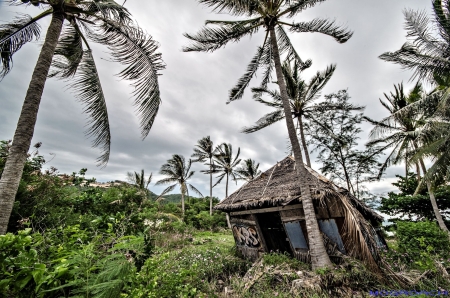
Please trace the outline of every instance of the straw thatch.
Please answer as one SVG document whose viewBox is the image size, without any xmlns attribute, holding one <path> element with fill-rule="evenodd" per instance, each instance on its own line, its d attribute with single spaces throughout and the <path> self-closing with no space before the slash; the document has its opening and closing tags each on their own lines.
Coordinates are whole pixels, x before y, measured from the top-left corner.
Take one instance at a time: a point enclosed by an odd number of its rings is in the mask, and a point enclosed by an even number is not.
<svg viewBox="0 0 450 298">
<path fill-rule="evenodd" d="M 299 178 L 295 169 L 295 162 L 293 157 L 287 157 L 275 165 L 250 182 L 244 185 L 216 206 L 215 209 L 229 212 L 243 210 L 281 206 L 297 202 L 301 202 L 301 193 L 298 181 Z M 363 216 L 373 224 L 381 222 L 383 218 L 357 199 L 347 190 L 338 186 L 326 178 L 305 165 L 309 175 L 306 179 L 310 182 L 311 190 L 314 198 L 321 198 L 326 193 L 334 193 L 334 195 L 343 196 L 349 200 L 352 206 L 356 208 Z"/>
</svg>

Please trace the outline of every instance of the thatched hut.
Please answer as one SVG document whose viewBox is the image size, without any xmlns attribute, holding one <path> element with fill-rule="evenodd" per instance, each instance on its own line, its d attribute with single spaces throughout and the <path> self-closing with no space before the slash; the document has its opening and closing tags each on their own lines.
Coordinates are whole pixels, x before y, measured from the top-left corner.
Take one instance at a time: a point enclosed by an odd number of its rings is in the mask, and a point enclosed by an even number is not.
<svg viewBox="0 0 450 298">
<path fill-rule="evenodd" d="M 231 224 L 237 247 L 247 259 L 256 259 L 261 253 L 273 251 L 286 252 L 303 261 L 309 261 L 308 239 L 298 178 L 293 157 L 286 157 L 283 161 L 279 162 L 252 181 L 247 183 L 216 206 L 214 208 L 229 213 Z M 337 261 L 344 255 L 350 255 L 363 260 L 372 265 L 377 265 L 377 246 L 384 246 L 384 240 L 377 231 L 381 224 L 382 217 L 355 198 L 349 191 L 336 185 L 310 168 L 305 166 L 309 175 L 306 179 L 310 184 L 317 219 L 324 239 L 328 254 L 332 260 Z"/>
</svg>

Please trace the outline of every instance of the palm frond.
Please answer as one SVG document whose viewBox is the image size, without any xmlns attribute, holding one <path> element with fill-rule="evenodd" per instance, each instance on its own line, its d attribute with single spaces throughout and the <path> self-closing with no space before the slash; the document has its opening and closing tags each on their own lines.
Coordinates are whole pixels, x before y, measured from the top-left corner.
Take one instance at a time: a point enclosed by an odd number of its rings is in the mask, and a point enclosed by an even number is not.
<svg viewBox="0 0 450 298">
<path fill-rule="evenodd" d="M 170 186 L 163 190 L 163 192 L 160 192 L 162 193 L 158 196 L 157 200 L 159 199 L 168 193 L 172 191 L 173 191 L 173 190 L 177 185 L 178 184 L 174 184 Z M 158 186 L 159 181 L 156 183 Z"/>
<path fill-rule="evenodd" d="M 188 184 L 189 188 L 197 194 L 201 196 L 202 198 L 204 197 L 199 190 L 192 185 L 193 184 Z"/>
<path fill-rule="evenodd" d="M 450 60 L 446 58 L 433 56 L 426 53 L 422 53 L 417 47 L 407 42 L 398 51 L 392 52 L 386 52 L 379 56 L 379 59 L 401 65 L 405 69 L 413 70 L 412 80 L 416 79 L 420 80 L 425 79 L 432 81 L 435 75 L 445 75 L 450 69 Z"/>
<path fill-rule="evenodd" d="M 257 88 L 252 88 L 253 96 L 254 100 L 256 101 L 264 104 L 270 107 L 281 108 L 283 107 L 282 104 L 281 96 L 278 90 L 269 90 L 265 88 L 261 88 L 259 87 Z M 267 101 L 261 98 L 264 94 L 270 96 L 272 99 L 272 101 Z"/>
<path fill-rule="evenodd" d="M 226 175 L 226 173 L 222 173 L 222 174 L 216 177 L 217 179 L 218 177 L 218 179 L 214 185 L 212 186 L 214 187 L 219 184 L 220 184 L 220 183 Z"/>
<path fill-rule="evenodd" d="M 117 3 L 113 0 L 95 0 L 91 1 L 88 1 L 80 5 L 85 13 L 92 14 L 96 14 L 100 15 L 104 18 L 113 20 L 121 23 L 128 24 L 132 21 L 131 16 L 128 10 L 124 6 Z"/>
<path fill-rule="evenodd" d="M 230 91 L 229 98 L 227 102 L 228 103 L 235 100 L 242 98 L 245 89 L 249 84 L 259 67 L 261 63 L 261 58 L 264 52 L 264 48 L 263 47 L 259 47 L 256 54 L 255 55 L 250 62 L 247 68 L 247 72 L 238 80 L 238 82 L 235 87 L 233 87 Z"/>
<path fill-rule="evenodd" d="M 280 109 L 273 112 L 267 114 L 258 120 L 255 125 L 249 127 L 245 127 L 240 131 L 243 133 L 249 134 L 260 130 L 273 124 L 283 119 L 284 119 L 284 110 Z"/>
<path fill-rule="evenodd" d="M 443 8 L 443 4 L 442 1 L 437 0 L 433 0 L 433 8 L 435 16 L 435 19 L 438 24 L 439 30 L 439 32 L 441 36 L 444 40 L 450 41 L 450 20 L 448 19 L 449 13 L 449 5 L 447 0 L 446 4 Z"/>
<path fill-rule="evenodd" d="M 134 104 L 140 119 L 141 134 L 144 139 L 147 136 L 152 126 L 159 109 L 161 103 L 159 85 L 158 81 L 159 71 L 165 68 L 161 58 L 161 54 L 157 52 L 159 45 L 153 38 L 144 32 L 141 28 L 130 25 L 125 25 L 105 19 L 103 24 L 97 27 L 97 33 L 89 32 L 88 35 L 93 41 L 106 45 L 110 51 L 114 61 L 115 61 L 127 66 L 117 75 L 122 78 L 131 81 L 131 85 L 135 88 L 133 92 L 134 98 Z"/>
<path fill-rule="evenodd" d="M 305 61 L 302 60 L 295 49 L 291 42 L 289 37 L 282 26 L 278 25 L 277 27 L 276 25 L 277 40 L 280 52 L 280 54 L 287 53 L 286 60 L 292 61 L 296 62 L 298 66 L 300 71 L 302 71 L 308 68 L 312 65 L 312 60 L 309 59 Z"/>
<path fill-rule="evenodd" d="M 59 39 L 57 46 L 55 50 L 50 72 L 48 77 L 56 77 L 62 79 L 66 79 L 74 76 L 77 71 L 78 67 L 82 60 L 84 54 L 82 42 L 82 38 L 80 34 L 73 25 L 65 25 Z"/>
<path fill-rule="evenodd" d="M 308 101 L 316 99 L 320 94 L 320 92 L 325 86 L 331 78 L 336 68 L 336 67 L 335 63 L 329 66 L 322 72 L 317 72 L 315 76 L 313 76 L 308 84 L 308 87 L 306 92 L 307 96 L 306 100 Z"/>
<path fill-rule="evenodd" d="M 82 60 L 78 67 L 74 82 L 69 85 L 74 89 L 75 96 L 84 106 L 83 112 L 89 115 L 89 119 L 88 123 L 89 127 L 86 133 L 89 137 L 94 137 L 93 144 L 92 142 L 93 147 L 100 147 L 102 151 L 102 155 L 97 160 L 98 167 L 99 166 L 105 167 L 109 159 L 110 151 L 111 138 L 109 121 L 106 103 L 98 72 L 91 51 L 87 50 L 83 54 Z"/>
<path fill-rule="evenodd" d="M 256 0 L 199 0 L 200 3 L 212 8 L 215 12 L 219 13 L 226 12 L 232 15 L 239 16 L 246 15 L 250 16 L 254 14 L 260 6 L 260 1 Z"/>
<path fill-rule="evenodd" d="M 263 53 L 261 57 L 260 64 L 260 66 L 264 67 L 264 70 L 263 75 L 261 81 L 260 88 L 267 88 L 268 83 L 270 83 L 272 79 L 272 74 L 275 66 L 274 62 L 273 49 L 271 45 L 271 44 L 267 38 L 268 34 L 268 31 L 266 34 L 265 42 L 266 41 L 263 45 Z"/>
<path fill-rule="evenodd" d="M 297 1 L 292 1 L 293 3 L 287 8 L 285 12 L 281 13 L 284 14 L 288 14 L 288 17 L 292 17 L 304 10 L 308 8 L 314 7 L 315 5 L 325 1 L 327 0 L 295 0 Z"/>
<path fill-rule="evenodd" d="M 23 45 L 34 40 L 38 40 L 40 35 L 40 27 L 37 23 L 37 20 L 51 13 L 51 11 L 47 11 L 35 18 L 28 15 L 22 15 L 16 18 L 10 23 L 0 25 L 0 60 L 1 64 L 0 73 L 0 80 L 4 78 L 10 71 L 12 66 L 12 58 L 15 53 L 20 50 Z"/>
<path fill-rule="evenodd" d="M 255 18 L 257 19 L 242 21 L 238 21 L 227 23 L 221 22 L 222 24 L 216 27 L 204 27 L 195 35 L 191 35 L 185 32 L 183 35 L 192 41 L 191 45 L 183 47 L 184 52 L 198 51 L 203 52 L 212 52 L 224 46 L 230 42 L 237 42 L 242 38 L 246 36 L 251 36 L 258 31 L 258 27 L 263 24 L 260 18 Z M 207 21 L 207 23 L 214 23 L 214 21 Z"/>
<path fill-rule="evenodd" d="M 353 33 L 346 28 L 342 28 L 339 26 L 335 25 L 335 21 L 331 21 L 324 19 L 315 19 L 308 22 L 304 22 L 296 23 L 292 24 L 290 30 L 294 32 L 308 32 L 312 33 L 315 32 L 320 33 L 331 36 L 340 43 L 344 43 L 348 41 L 352 37 Z"/>
</svg>

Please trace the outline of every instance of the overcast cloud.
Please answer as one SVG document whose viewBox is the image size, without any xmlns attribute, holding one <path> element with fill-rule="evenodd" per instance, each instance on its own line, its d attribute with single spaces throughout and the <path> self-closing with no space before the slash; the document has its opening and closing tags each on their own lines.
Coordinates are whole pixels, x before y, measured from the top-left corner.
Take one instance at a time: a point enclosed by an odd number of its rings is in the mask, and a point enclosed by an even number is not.
<svg viewBox="0 0 450 298">
<path fill-rule="evenodd" d="M 149 136 L 143 142 L 140 136 L 139 123 L 134 113 L 130 88 L 127 81 L 121 81 L 115 74 L 121 70 L 121 66 L 108 61 L 107 50 L 100 46 L 92 47 L 106 96 L 112 131 L 112 144 L 109 164 L 104 169 L 96 168 L 95 162 L 100 150 L 91 148 L 91 140 L 84 136 L 86 115 L 82 115 L 82 106 L 74 98 L 63 82 L 49 78 L 46 84 L 38 116 L 33 142 L 43 142 L 40 152 L 48 160 L 55 156 L 46 166 L 54 166 L 62 173 L 69 173 L 88 167 L 87 177 L 96 177 L 98 181 L 124 180 L 127 172 L 145 170 L 147 174 L 153 172 L 155 182 L 161 178 L 158 172 L 161 165 L 174 154 L 182 154 L 188 159 L 197 140 L 209 134 L 216 145 L 224 142 L 231 143 L 235 153 L 240 146 L 242 159 L 252 158 L 261 163 L 260 169 L 265 170 L 287 155 L 287 131 L 283 121 L 255 134 L 246 135 L 239 132 L 242 127 L 251 125 L 271 109 L 251 100 L 251 92 L 247 91 L 242 100 L 226 105 L 228 91 L 244 72 L 248 63 L 263 40 L 263 32 L 235 44 L 230 44 L 214 53 L 182 53 L 181 48 L 189 42 L 181 35 L 185 32 L 195 33 L 202 27 L 206 19 L 231 19 L 227 14 L 217 15 L 193 0 L 182 0 L 147 1 L 129 0 L 126 5 L 140 25 L 160 43 L 164 61 L 167 66 L 159 80 L 163 103 Z M 366 106 L 366 115 L 377 120 L 387 115 L 377 100 L 386 92 L 391 91 L 394 84 L 404 81 L 408 89 L 414 84 L 409 81 L 411 73 L 377 58 L 382 52 L 398 50 L 405 41 L 402 11 L 406 8 L 431 12 L 431 0 L 330 0 L 296 16 L 297 21 L 321 17 L 334 19 L 354 31 L 354 36 L 345 44 L 339 44 L 327 36 L 316 34 L 290 34 L 293 43 L 302 59 L 312 59 L 313 63 L 310 69 L 304 72 L 304 78 L 308 79 L 316 72 L 333 63 L 337 64 L 337 70 L 322 94 L 328 94 L 346 88 L 355 103 Z M 12 139 L 21 107 L 42 42 L 29 43 L 15 55 L 13 71 L 0 83 L 0 140 Z M 371 191 L 381 194 L 393 189 L 390 184 L 395 180 L 395 174 L 403 174 L 403 166 L 389 168 L 383 181 L 367 185 Z M 26 9 L 7 6 L 5 1 L 0 0 L 0 23 L 9 22 L 17 12 L 35 15 L 40 11 L 32 6 Z M 209 177 L 199 172 L 204 166 L 196 163 L 192 169 L 196 171 L 192 183 L 205 195 L 209 194 Z M 214 189 L 214 195 L 222 199 L 226 190 L 223 183 Z M 367 138 L 371 126 L 365 125 L 361 140 L 362 145 Z M 163 188 L 151 185 L 150 189 L 158 194 Z M 45 21 L 41 23 L 44 36 L 49 21 Z M 230 193 L 239 187 L 232 182 Z M 317 170 L 321 165 L 313 162 L 313 168 Z M 257 78 L 252 81 L 253 86 L 259 83 Z"/>
</svg>

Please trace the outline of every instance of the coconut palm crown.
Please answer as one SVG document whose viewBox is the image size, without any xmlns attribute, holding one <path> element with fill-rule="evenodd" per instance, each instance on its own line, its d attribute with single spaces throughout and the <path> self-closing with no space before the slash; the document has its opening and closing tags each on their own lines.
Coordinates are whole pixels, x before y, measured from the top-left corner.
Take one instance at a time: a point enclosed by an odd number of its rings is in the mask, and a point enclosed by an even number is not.
<svg viewBox="0 0 450 298">
<path fill-rule="evenodd" d="M 409 113 L 398 114 L 397 112 L 420 99 L 423 93 L 423 89 L 421 83 L 416 83 L 414 87 L 410 90 L 408 94 L 405 94 L 403 83 L 394 86 L 395 91 L 388 94 L 384 93 L 385 100 L 380 99 L 380 103 L 388 110 L 391 115 L 380 121 L 376 121 L 367 117 L 363 117 L 375 126 L 371 131 L 369 137 L 371 140 L 367 143 L 368 147 L 385 143 L 379 150 L 382 151 L 391 148 L 391 150 L 381 167 L 377 178 L 380 179 L 382 175 L 388 166 L 399 163 L 404 160 L 407 164 L 407 159 L 411 157 L 411 154 L 414 150 L 414 142 L 417 143 L 416 138 L 422 122 L 419 115 L 410 110 Z"/>
<path fill-rule="evenodd" d="M 101 154 L 97 161 L 98 165 L 104 167 L 109 160 L 111 140 L 110 127 L 106 102 L 102 86 L 92 53 L 90 42 L 100 43 L 109 49 L 113 61 L 121 63 L 125 68 L 117 75 L 121 78 L 130 81 L 133 87 L 134 103 L 140 122 L 142 138 L 147 136 L 158 112 L 161 100 L 158 82 L 158 72 L 164 68 L 160 53 L 157 52 L 158 44 L 132 21 L 130 13 L 122 6 L 111 0 L 6 0 L 12 5 L 33 5 L 41 9 L 41 13 L 34 17 L 27 15 L 20 15 L 10 23 L 0 25 L 0 80 L 11 71 L 13 56 L 25 45 L 34 40 L 38 40 L 41 32 L 38 22 L 47 17 L 51 17 L 50 24 L 27 90 L 10 151 L 0 182 L 0 235 L 5 233 L 33 135 L 45 83 L 48 76 L 68 81 L 76 97 L 84 106 L 84 113 L 88 114 L 88 127 L 86 134 L 93 138 L 92 146 L 101 148 Z"/>
<path fill-rule="evenodd" d="M 250 158 L 243 161 L 242 164 L 236 171 L 238 178 L 236 179 L 240 180 L 244 180 L 248 182 L 251 181 L 261 174 L 261 172 L 259 169 L 259 163 L 258 163 Z"/>
<path fill-rule="evenodd" d="M 197 144 L 194 149 L 194 153 L 190 156 L 194 158 L 193 162 L 204 162 L 209 160 L 209 170 L 200 172 L 206 173 L 210 175 L 210 215 L 212 215 L 212 187 L 213 189 L 212 180 L 212 175 L 213 159 L 215 152 L 213 141 L 210 139 L 210 135 L 197 141 Z"/>
<path fill-rule="evenodd" d="M 156 185 L 172 184 L 165 189 L 159 196 L 158 199 L 175 189 L 176 186 L 179 185 L 182 198 L 182 212 L 184 217 L 185 209 L 185 201 L 184 199 L 185 195 L 189 195 L 188 187 L 197 194 L 203 197 L 200 191 L 196 189 L 193 185 L 187 182 L 193 176 L 195 172 L 190 170 L 192 163 L 190 158 L 186 164 L 185 158 L 182 155 L 174 154 L 171 159 L 167 160 L 167 163 L 162 165 L 159 173 L 167 177 L 156 182 Z"/>
<path fill-rule="evenodd" d="M 113 0 L 38 0 L 30 1 L 8 0 L 11 5 L 34 5 L 44 11 L 35 17 L 27 15 L 20 15 L 10 23 L 0 25 L 0 80 L 12 70 L 13 55 L 26 44 L 40 38 L 41 28 L 37 22 L 47 17 L 56 17 L 66 24 L 61 29 L 57 44 L 54 50 L 50 71 L 48 76 L 69 81 L 69 86 L 73 90 L 76 97 L 84 106 L 84 111 L 89 117 L 89 128 L 86 132 L 88 136 L 94 137 L 93 146 L 102 148 L 102 154 L 98 159 L 98 165 L 105 166 L 109 159 L 111 138 L 106 102 L 99 76 L 92 54 L 90 42 L 106 45 L 110 52 L 113 61 L 123 64 L 125 68 L 117 75 L 121 78 L 128 80 L 135 89 L 133 93 L 135 99 L 134 103 L 140 122 L 142 137 L 144 138 L 148 135 L 158 111 L 161 102 L 158 81 L 158 72 L 164 68 L 157 42 L 134 23 L 128 10 Z"/>
</svg>

